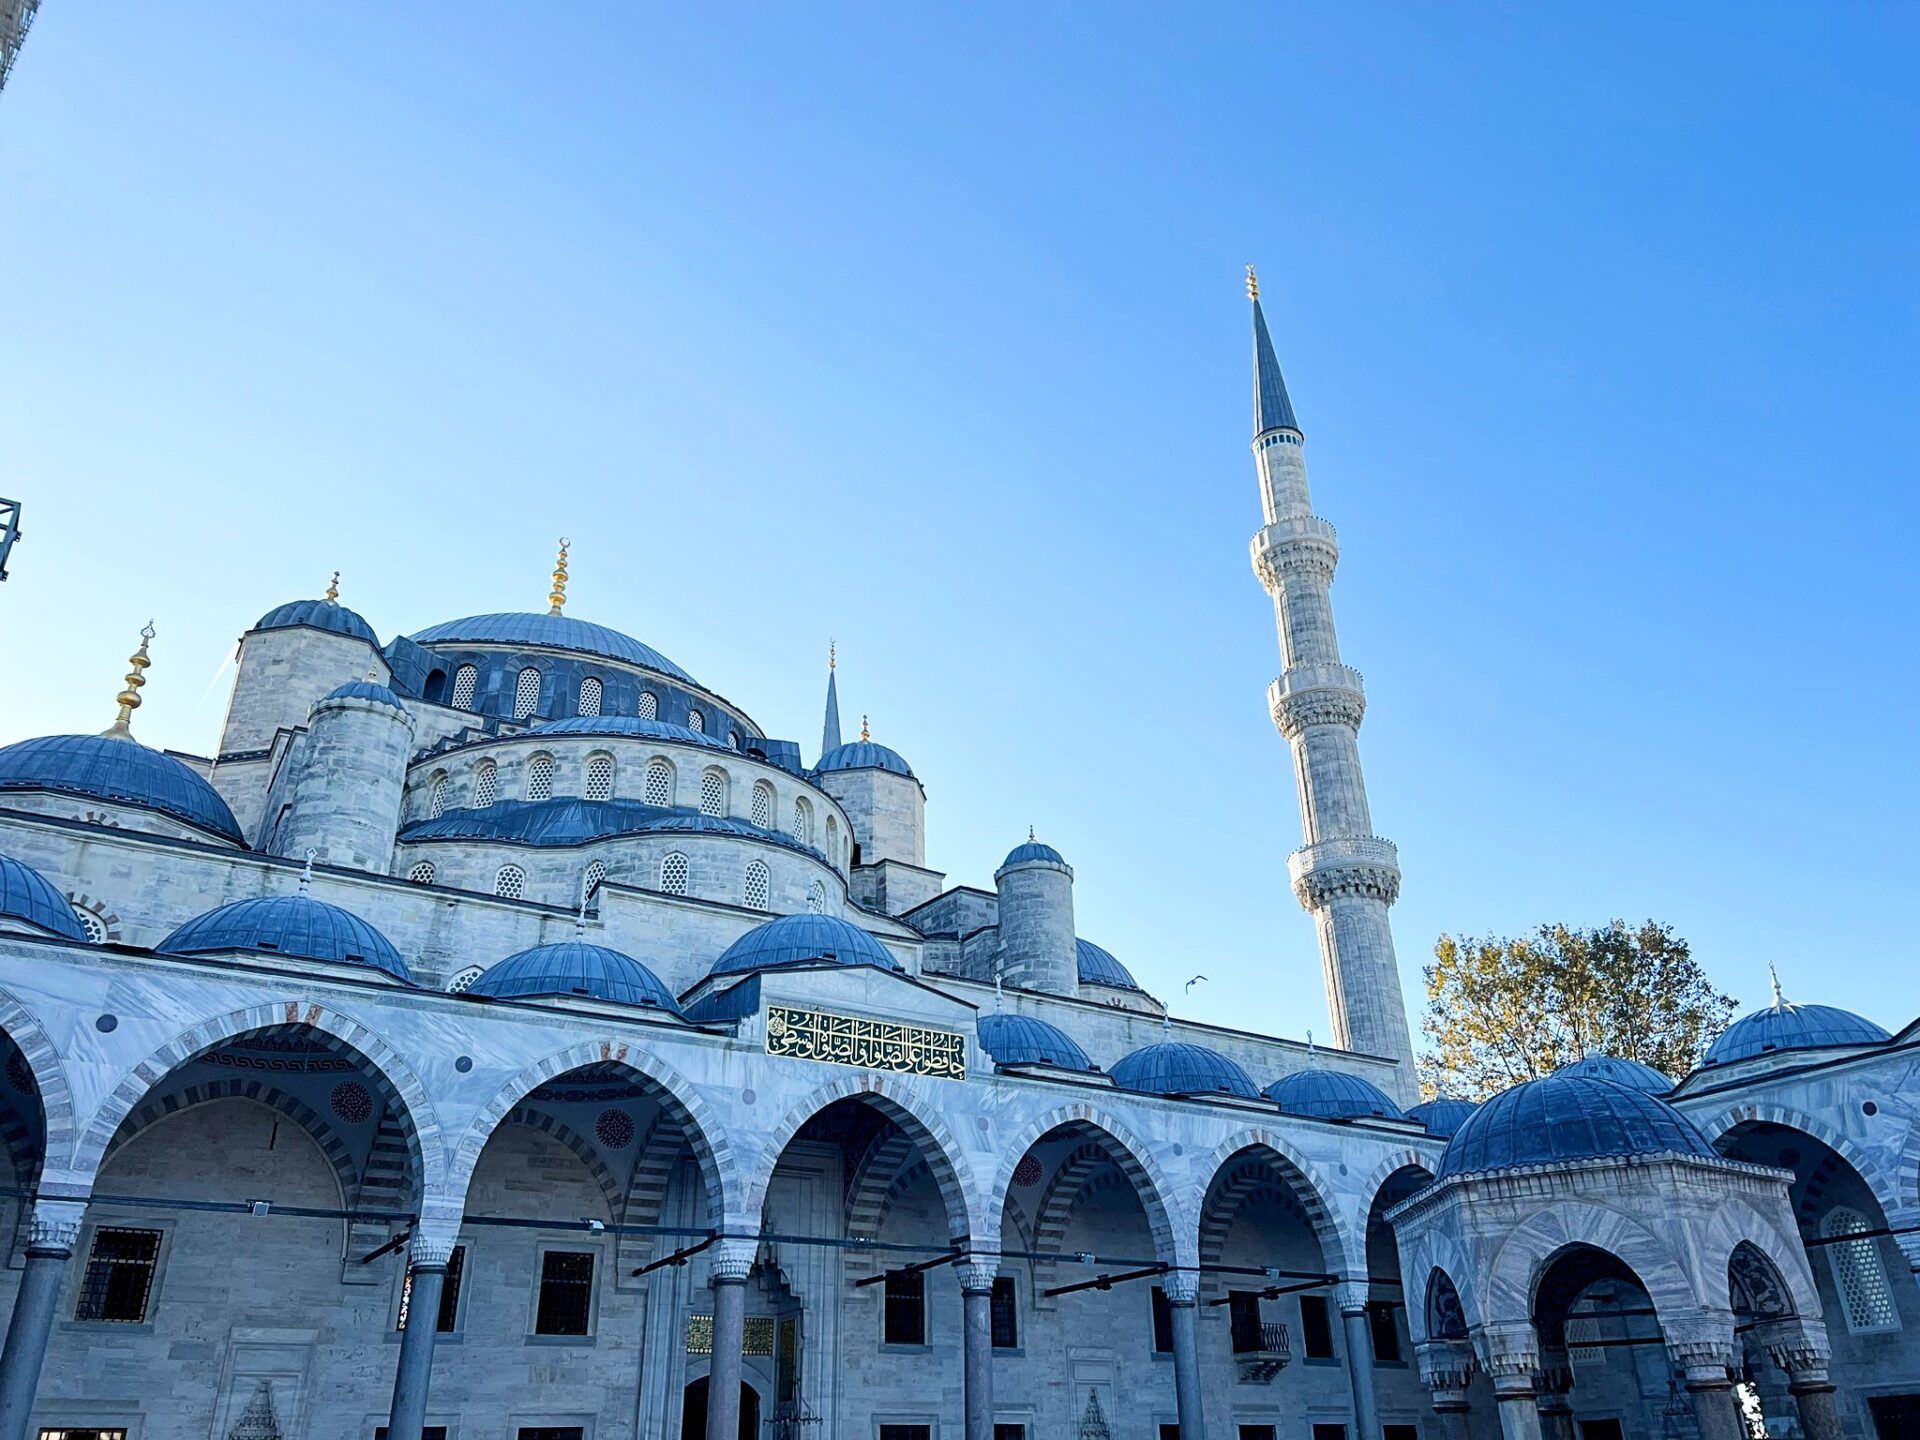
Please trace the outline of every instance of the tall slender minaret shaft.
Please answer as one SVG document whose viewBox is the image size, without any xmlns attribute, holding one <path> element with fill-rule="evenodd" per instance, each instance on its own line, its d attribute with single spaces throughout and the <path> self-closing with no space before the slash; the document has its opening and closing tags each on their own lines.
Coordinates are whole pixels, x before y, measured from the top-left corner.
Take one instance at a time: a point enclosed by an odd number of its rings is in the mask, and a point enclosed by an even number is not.
<svg viewBox="0 0 1920 1440">
<path fill-rule="evenodd" d="M 1401 1062 L 1395 1096 L 1407 1104 L 1418 1096 L 1410 1034 L 1390 926 L 1389 908 L 1398 896 L 1400 877 L 1394 844 L 1373 834 L 1356 739 L 1366 704 L 1360 674 L 1340 661 L 1329 592 L 1339 553 L 1333 527 L 1312 513 L 1303 454 L 1303 437 L 1290 402 L 1249 266 L 1254 332 L 1254 439 L 1264 523 L 1251 544 L 1253 566 L 1274 602 L 1283 670 L 1268 692 L 1273 721 L 1291 746 L 1306 843 L 1288 861 L 1293 890 L 1316 924 L 1336 1045 Z"/>
</svg>

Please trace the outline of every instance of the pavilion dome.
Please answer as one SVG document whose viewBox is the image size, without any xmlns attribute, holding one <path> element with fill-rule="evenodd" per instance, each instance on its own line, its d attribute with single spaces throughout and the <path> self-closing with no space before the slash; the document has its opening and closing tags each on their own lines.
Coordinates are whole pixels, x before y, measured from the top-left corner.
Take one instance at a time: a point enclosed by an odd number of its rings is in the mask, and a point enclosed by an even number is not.
<svg viewBox="0 0 1920 1440">
<path fill-rule="evenodd" d="M 617 950 L 579 940 L 539 946 L 518 952 L 492 965 L 467 987 L 466 994 L 503 999 L 566 996 L 580 996 L 627 1005 L 658 1008 L 679 1016 L 680 1010 L 675 996 L 647 966 Z"/>
<path fill-rule="evenodd" d="M 1361 1077 L 1319 1067 L 1311 1067 L 1287 1075 L 1269 1085 L 1265 1092 L 1285 1113 L 1314 1118 L 1337 1120 L 1376 1118 L 1404 1121 L 1406 1115 L 1383 1091 Z"/>
<path fill-rule="evenodd" d="M 805 912 L 778 917 L 747 932 L 727 948 L 709 973 L 716 976 L 821 961 L 850 965 L 868 964 L 897 972 L 902 968 L 880 942 L 867 931 L 840 918 Z"/>
<path fill-rule="evenodd" d="M 1408 1118 L 1423 1124 L 1431 1135 L 1443 1139 L 1450 1139 L 1478 1107 L 1475 1103 L 1467 1100 L 1441 1095 L 1410 1108 L 1407 1112 Z"/>
<path fill-rule="evenodd" d="M 35 869 L 9 856 L 0 855 L 0 927 L 12 921 L 66 939 L 85 941 L 86 934 L 71 906 L 54 884 Z"/>
<path fill-rule="evenodd" d="M 414 642 L 429 649 L 475 644 L 538 650 L 559 650 L 611 660 L 656 672 L 695 685 L 691 675 L 648 645 L 613 629 L 562 614 L 523 612 L 504 612 L 467 617 L 430 626 L 410 636 Z"/>
<path fill-rule="evenodd" d="M 303 627 L 317 629 L 362 640 L 377 649 L 379 644 L 376 633 L 367 621 L 351 609 L 326 599 L 303 599 L 283 604 L 263 615 L 252 628 L 258 631 Z"/>
<path fill-rule="evenodd" d="M 206 780 L 181 761 L 130 739 L 104 735 L 57 735 L 24 740 L 0 749 L 0 791 L 42 791 L 82 797 L 151 811 L 244 847 L 244 836 L 227 804 Z"/>
<path fill-rule="evenodd" d="M 1030 837 L 1028 841 L 1016 846 L 1003 860 L 1001 868 L 1036 862 L 1042 862 L 1065 866 L 1067 862 L 1064 857 L 1055 847 Z"/>
<path fill-rule="evenodd" d="M 405 713 L 405 705 L 390 688 L 378 681 L 362 679 L 348 682 L 337 687 L 326 695 L 319 704 L 324 704 L 330 701 L 356 699 L 383 705 Z"/>
<path fill-rule="evenodd" d="M 904 757 L 890 748 L 872 741 L 863 739 L 845 743 L 825 753 L 815 767 L 815 774 L 866 768 L 878 769 L 909 777 L 914 775 Z"/>
<path fill-rule="evenodd" d="M 977 1022 L 977 1032 L 982 1047 L 999 1065 L 1040 1064 L 1062 1069 L 1093 1072 L 1096 1068 L 1080 1045 L 1057 1026 L 1031 1016 L 996 1012 L 982 1015 Z"/>
<path fill-rule="evenodd" d="M 1708 1066 L 1726 1064 L 1776 1052 L 1884 1042 L 1891 1038 L 1886 1029 L 1852 1012 L 1824 1005 L 1792 1003 L 1778 998 L 1773 1005 L 1736 1019 L 1709 1046 L 1702 1064 Z"/>
<path fill-rule="evenodd" d="M 1114 1064 L 1109 1072 L 1117 1087 L 1162 1095 L 1198 1095 L 1225 1094 L 1247 1099 L 1260 1099 L 1260 1092 L 1249 1075 L 1237 1062 L 1209 1048 L 1193 1044 L 1168 1041 L 1135 1050 Z"/>
<path fill-rule="evenodd" d="M 412 984 L 411 972 L 394 946 L 379 930 L 347 910 L 300 894 L 238 900 L 187 921 L 154 947 L 157 953 L 187 956 L 241 950 L 370 967 Z"/>
<path fill-rule="evenodd" d="M 1588 1054 L 1559 1068 L 1557 1074 L 1604 1080 L 1655 1095 L 1666 1095 L 1674 1089 L 1674 1083 L 1671 1078 L 1653 1067 L 1631 1060 L 1598 1054 Z"/>
<path fill-rule="evenodd" d="M 1077 976 L 1080 983 L 1102 985 L 1114 988 L 1137 991 L 1141 988 L 1123 964 L 1104 948 L 1084 939 L 1076 938 Z"/>
<path fill-rule="evenodd" d="M 1490 1099 L 1467 1118 L 1447 1145 L 1437 1174 L 1442 1180 L 1452 1175 L 1598 1158 L 1669 1153 L 1715 1159 L 1717 1154 L 1693 1123 L 1667 1103 L 1640 1090 L 1602 1080 L 1563 1073 L 1520 1084 Z"/>
</svg>

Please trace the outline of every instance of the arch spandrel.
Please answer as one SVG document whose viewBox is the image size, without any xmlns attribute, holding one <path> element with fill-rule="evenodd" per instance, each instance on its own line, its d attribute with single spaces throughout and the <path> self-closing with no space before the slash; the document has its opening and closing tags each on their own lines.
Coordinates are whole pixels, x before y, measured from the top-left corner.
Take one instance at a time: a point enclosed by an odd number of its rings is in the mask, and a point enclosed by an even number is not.
<svg viewBox="0 0 1920 1440">
<path fill-rule="evenodd" d="M 1749 1245 L 1773 1270 L 1797 1315 L 1816 1318 L 1822 1314 L 1821 1302 L 1797 1228 L 1771 1220 L 1759 1209 L 1739 1199 L 1728 1199 L 1718 1207 L 1709 1222 L 1702 1243 L 1706 1251 L 1702 1258 L 1703 1269 L 1727 1269 L 1740 1247 Z"/>
<path fill-rule="evenodd" d="M 1007 1142 L 985 1200 L 997 1245 L 1001 1218 L 1012 1191 L 1016 1167 L 1029 1150 L 1047 1135 L 1064 1128 L 1084 1130 L 1101 1143 L 1109 1159 L 1127 1176 L 1145 1213 L 1158 1259 L 1170 1265 L 1190 1267 L 1198 1264 L 1197 1218 L 1182 1201 L 1181 1192 L 1154 1157 L 1154 1152 L 1124 1122 L 1101 1106 L 1083 1101 L 1055 1108 L 1028 1123 Z"/>
</svg>

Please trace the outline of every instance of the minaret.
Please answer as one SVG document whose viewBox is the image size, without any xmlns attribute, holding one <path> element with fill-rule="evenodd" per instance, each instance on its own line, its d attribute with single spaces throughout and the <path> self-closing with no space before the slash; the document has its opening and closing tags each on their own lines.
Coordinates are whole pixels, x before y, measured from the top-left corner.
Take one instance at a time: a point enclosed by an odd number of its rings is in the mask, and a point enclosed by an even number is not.
<svg viewBox="0 0 1920 1440">
<path fill-rule="evenodd" d="M 830 640 L 829 667 L 829 679 L 826 697 L 822 744 L 820 754 L 824 756 L 841 745 L 841 735 L 836 676 L 837 666 L 837 644 Z"/>
<path fill-rule="evenodd" d="M 1293 892 L 1315 918 L 1336 1045 L 1400 1061 L 1398 1084 L 1388 1087 L 1403 1104 L 1418 1098 L 1410 1034 L 1388 919 L 1400 882 L 1395 845 L 1373 834 L 1356 740 L 1365 705 L 1361 675 L 1340 661 L 1329 594 L 1339 554 L 1333 527 L 1312 513 L 1299 429 L 1264 318 L 1253 268 L 1247 268 L 1254 330 L 1254 440 L 1265 525 L 1251 542 L 1252 565 L 1274 602 L 1284 671 L 1268 692 L 1273 721 L 1291 745 L 1306 844 L 1289 858 Z"/>
</svg>

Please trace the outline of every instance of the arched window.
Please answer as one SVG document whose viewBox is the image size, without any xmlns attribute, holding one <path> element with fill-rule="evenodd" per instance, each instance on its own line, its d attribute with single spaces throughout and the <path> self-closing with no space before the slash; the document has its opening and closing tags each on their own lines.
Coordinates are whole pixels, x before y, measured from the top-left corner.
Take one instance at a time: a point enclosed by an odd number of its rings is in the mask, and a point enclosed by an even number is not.
<svg viewBox="0 0 1920 1440">
<path fill-rule="evenodd" d="M 498 767 L 495 761 L 488 759 L 482 761 L 476 771 L 473 796 L 474 808 L 486 808 L 495 803 L 498 795 Z"/>
<path fill-rule="evenodd" d="M 478 675 L 477 668 L 471 664 L 463 664 L 456 670 L 450 701 L 452 708 L 465 709 L 472 708 L 476 692 Z"/>
<path fill-rule="evenodd" d="M 539 703 L 541 683 L 541 673 L 536 667 L 526 667 L 519 672 L 515 693 L 514 719 L 526 719 L 534 715 Z"/>
<path fill-rule="evenodd" d="M 826 854 L 829 862 L 837 869 L 842 865 L 839 851 L 838 826 L 834 816 L 829 815 L 826 820 L 825 830 L 826 842 Z"/>
<path fill-rule="evenodd" d="M 729 731 L 726 738 L 726 743 L 729 749 L 737 751 L 740 749 L 740 738 L 737 731 Z"/>
<path fill-rule="evenodd" d="M 637 707 L 637 714 L 639 718 L 650 720 L 657 719 L 658 713 L 658 698 L 653 692 L 643 690 L 639 695 Z"/>
<path fill-rule="evenodd" d="M 76 905 L 72 907 L 76 918 L 83 930 L 88 943 L 98 945 L 104 943 L 108 937 L 107 927 L 98 915 Z"/>
<path fill-rule="evenodd" d="M 726 773 L 716 769 L 708 769 L 702 776 L 700 803 L 700 813 L 709 816 L 723 816 L 727 813 L 728 785 Z"/>
<path fill-rule="evenodd" d="M 750 863 L 746 869 L 742 900 L 748 909 L 764 910 L 768 908 L 771 878 L 769 868 L 763 863 L 757 860 Z"/>
<path fill-rule="evenodd" d="M 764 781 L 759 781 L 753 788 L 751 799 L 751 817 L 752 823 L 764 829 L 771 829 L 774 822 L 775 792 L 772 786 Z"/>
<path fill-rule="evenodd" d="M 823 913 L 825 909 L 826 894 L 824 885 L 817 880 L 810 883 L 807 895 L 807 910 L 812 913 Z"/>
<path fill-rule="evenodd" d="M 665 893 L 673 895 L 684 895 L 688 893 L 690 870 L 688 856 L 679 852 L 672 852 L 662 859 L 660 875 L 660 889 Z"/>
<path fill-rule="evenodd" d="M 552 797 L 555 762 L 550 754 L 542 752 L 532 756 L 528 762 L 525 786 L 525 798 L 530 801 L 546 801 Z"/>
<path fill-rule="evenodd" d="M 495 895 L 504 898 L 518 899 L 522 898 L 525 882 L 525 872 L 517 865 L 510 864 L 502 866 L 497 872 L 494 889 Z"/>
<path fill-rule="evenodd" d="M 589 800 L 603 801 L 612 798 L 616 762 L 610 754 L 596 753 L 588 757 L 585 774 L 584 797 Z"/>
<path fill-rule="evenodd" d="M 587 865 L 582 878 L 582 897 L 583 903 L 591 902 L 593 896 L 606 877 L 606 866 L 603 861 L 596 859 Z"/>
<path fill-rule="evenodd" d="M 705 733 L 705 720 L 702 712 L 697 709 L 691 709 L 688 715 L 687 728 L 697 733 Z"/>
<path fill-rule="evenodd" d="M 1857 1333 L 1898 1329 L 1898 1317 L 1875 1239 L 1863 1238 L 1855 1240 L 1844 1240 L 1821 1247 L 1826 1250 L 1850 1331 Z M 1826 1215 L 1821 1228 L 1823 1237 L 1831 1240 L 1850 1235 L 1863 1235 L 1872 1229 L 1863 1215 L 1847 1207 L 1837 1207 Z"/>
<path fill-rule="evenodd" d="M 445 772 L 437 772 L 430 781 L 427 802 L 427 818 L 434 819 L 441 817 L 445 812 L 447 800 L 448 778 Z"/>
<path fill-rule="evenodd" d="M 447 984 L 447 993 L 456 994 L 464 993 L 484 972 L 483 966 L 470 966 L 452 977 Z"/>
<path fill-rule="evenodd" d="M 432 884 L 435 876 L 435 866 L 433 861 L 420 861 L 412 866 L 408 874 L 409 881 L 419 884 Z"/>
<path fill-rule="evenodd" d="M 436 668 L 430 671 L 422 687 L 422 696 L 428 702 L 438 704 L 446 700 L 447 674 L 443 669 Z"/>
<path fill-rule="evenodd" d="M 588 677 L 582 681 L 579 692 L 578 711 L 579 716 L 598 716 L 602 713 L 603 697 L 603 685 L 601 680 L 595 677 Z"/>
<path fill-rule="evenodd" d="M 804 797 L 797 797 L 794 804 L 793 819 L 793 831 L 795 838 L 803 844 L 812 845 L 813 827 L 812 807 Z"/>
<path fill-rule="evenodd" d="M 674 770 L 670 763 L 660 757 L 650 761 L 645 772 L 642 798 L 646 804 L 661 807 L 671 806 L 674 802 Z"/>
</svg>

